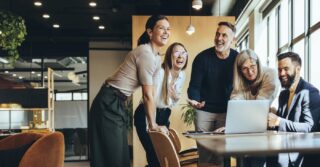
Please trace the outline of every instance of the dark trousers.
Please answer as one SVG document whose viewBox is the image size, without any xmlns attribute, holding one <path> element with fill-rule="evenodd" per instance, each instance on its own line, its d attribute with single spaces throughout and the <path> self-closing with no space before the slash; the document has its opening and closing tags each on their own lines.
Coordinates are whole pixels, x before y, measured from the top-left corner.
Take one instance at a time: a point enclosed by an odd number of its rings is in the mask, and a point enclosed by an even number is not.
<svg viewBox="0 0 320 167">
<path fill-rule="evenodd" d="M 155 152 L 150 138 L 147 132 L 146 127 L 147 123 L 146 120 L 146 116 L 145 109 L 143 104 L 140 104 L 137 108 L 134 115 L 134 123 L 140 141 L 146 153 L 147 160 L 148 164 L 148 167 L 160 167 L 160 165 Z M 159 125 L 165 126 L 169 127 L 170 124 L 169 119 L 171 112 L 172 111 L 168 108 L 164 108 L 166 109 L 157 109 L 156 118 L 156 123 Z"/>
<path fill-rule="evenodd" d="M 91 162 L 90 160 L 91 167 L 130 167 L 129 150 L 127 140 L 127 128 L 126 124 L 127 120 L 127 114 L 124 109 L 124 105 L 125 99 L 119 97 L 119 91 L 115 90 L 114 88 L 103 86 L 95 98 L 92 104 L 89 116 L 90 134 L 90 140 Z"/>
</svg>

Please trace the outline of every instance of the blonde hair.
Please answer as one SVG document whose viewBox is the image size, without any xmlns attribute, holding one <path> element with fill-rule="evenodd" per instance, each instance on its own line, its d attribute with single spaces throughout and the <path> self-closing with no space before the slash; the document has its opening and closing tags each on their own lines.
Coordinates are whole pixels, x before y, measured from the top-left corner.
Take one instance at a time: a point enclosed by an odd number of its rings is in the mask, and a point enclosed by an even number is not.
<svg viewBox="0 0 320 167">
<path fill-rule="evenodd" d="M 262 81 L 262 76 L 261 74 L 262 70 L 259 58 L 253 50 L 248 49 L 240 52 L 236 58 L 234 65 L 234 69 L 233 86 L 234 91 L 237 92 L 246 91 L 250 90 L 251 87 L 256 88 L 260 86 Z M 256 79 L 252 82 L 248 81 L 244 76 L 241 69 L 242 69 L 242 65 L 246 62 L 245 61 L 249 59 L 250 59 L 255 62 L 256 62 L 257 68 L 257 75 Z"/>
<path fill-rule="evenodd" d="M 173 60 L 172 62 L 173 56 L 172 58 L 173 53 L 173 49 L 177 46 L 179 45 L 184 48 L 184 49 L 187 53 L 187 51 L 185 47 L 182 43 L 174 42 L 176 43 L 171 44 L 166 51 L 165 57 L 163 63 L 162 62 L 162 67 L 164 70 L 164 76 L 162 84 L 161 98 L 167 106 L 169 102 L 169 97 L 168 92 L 169 88 L 168 87 L 168 78 L 170 71 L 173 67 Z M 181 70 L 185 70 L 187 66 L 188 58 L 187 56 L 186 62 L 184 66 Z M 173 77 L 172 79 L 174 79 Z"/>
</svg>

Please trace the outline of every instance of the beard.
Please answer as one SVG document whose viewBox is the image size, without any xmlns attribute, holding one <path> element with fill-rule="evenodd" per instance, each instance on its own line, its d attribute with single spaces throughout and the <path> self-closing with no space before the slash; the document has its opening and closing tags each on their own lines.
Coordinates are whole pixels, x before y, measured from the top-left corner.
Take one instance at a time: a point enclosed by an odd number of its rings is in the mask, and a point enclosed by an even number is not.
<svg viewBox="0 0 320 167">
<path fill-rule="evenodd" d="M 294 71 L 295 72 L 291 75 L 288 74 L 287 78 L 289 79 L 286 81 L 284 81 L 280 76 L 279 79 L 281 82 L 281 86 L 284 88 L 289 89 L 294 82 L 296 76 L 296 72 Z"/>
</svg>

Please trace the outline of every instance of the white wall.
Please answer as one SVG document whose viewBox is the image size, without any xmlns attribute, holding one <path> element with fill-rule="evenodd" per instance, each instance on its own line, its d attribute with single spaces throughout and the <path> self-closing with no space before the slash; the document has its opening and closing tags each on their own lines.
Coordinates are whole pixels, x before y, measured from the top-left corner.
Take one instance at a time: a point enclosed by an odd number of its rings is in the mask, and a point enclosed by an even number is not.
<svg viewBox="0 0 320 167">
<path fill-rule="evenodd" d="M 113 74 L 122 62 L 128 52 L 128 51 L 106 50 L 90 50 L 89 53 L 89 101 L 90 107 L 94 98 L 102 85 L 107 78 Z"/>
</svg>

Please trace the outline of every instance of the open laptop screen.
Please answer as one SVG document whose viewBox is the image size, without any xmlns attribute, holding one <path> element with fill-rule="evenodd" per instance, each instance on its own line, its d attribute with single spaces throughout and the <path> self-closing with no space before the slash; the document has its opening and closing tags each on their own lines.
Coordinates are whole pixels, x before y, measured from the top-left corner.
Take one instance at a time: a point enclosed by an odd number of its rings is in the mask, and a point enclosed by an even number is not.
<svg viewBox="0 0 320 167">
<path fill-rule="evenodd" d="M 269 108 L 270 103 L 269 100 L 230 100 L 228 103 L 227 114 L 225 132 L 226 134 L 235 133 L 247 133 L 266 132 L 267 128 L 267 119 Z"/>
</svg>

